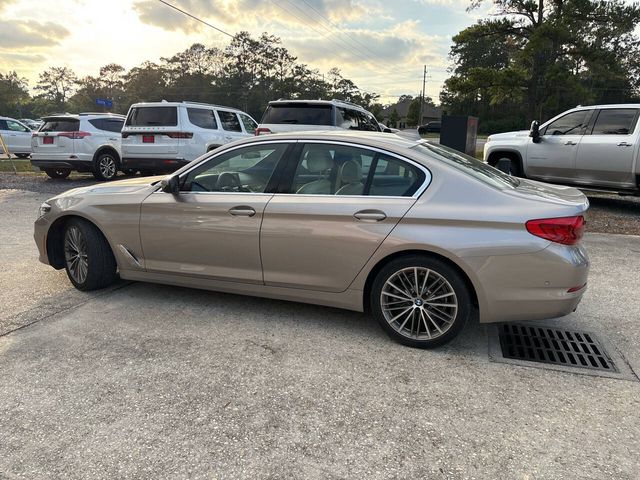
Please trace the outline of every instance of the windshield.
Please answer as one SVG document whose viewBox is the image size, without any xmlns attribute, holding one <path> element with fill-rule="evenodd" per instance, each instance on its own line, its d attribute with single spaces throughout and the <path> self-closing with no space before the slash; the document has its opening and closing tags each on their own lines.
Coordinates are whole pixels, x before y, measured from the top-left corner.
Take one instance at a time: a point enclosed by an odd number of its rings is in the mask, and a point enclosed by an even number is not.
<svg viewBox="0 0 640 480">
<path fill-rule="evenodd" d="M 428 142 L 423 142 L 412 147 L 412 149 L 432 157 L 434 156 L 451 166 L 468 174 L 483 182 L 498 188 L 516 187 L 520 184 L 517 178 L 510 176 L 491 166 L 470 156 L 448 147 Z"/>
</svg>

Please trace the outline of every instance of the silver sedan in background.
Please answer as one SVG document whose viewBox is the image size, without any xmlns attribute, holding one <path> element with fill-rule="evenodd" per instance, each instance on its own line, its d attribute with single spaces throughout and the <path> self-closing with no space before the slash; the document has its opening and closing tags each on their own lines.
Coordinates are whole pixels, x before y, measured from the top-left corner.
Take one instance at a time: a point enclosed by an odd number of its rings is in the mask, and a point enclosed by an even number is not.
<svg viewBox="0 0 640 480">
<path fill-rule="evenodd" d="M 337 132 L 293 133 L 243 139 L 206 154 L 166 178 L 137 178 L 71 190 L 44 203 L 34 229 L 41 262 L 66 271 L 71 282 L 82 291 L 105 287 L 117 278 L 153 282 L 326 305 L 358 311 L 370 311 L 390 337 L 406 345 L 425 348 L 438 346 L 452 339 L 476 311 L 481 323 L 543 319 L 566 315 L 576 308 L 586 288 L 589 261 L 580 243 L 588 200 L 576 189 L 509 177 L 488 165 L 447 148 L 421 140 L 411 141 L 389 133 Z"/>
</svg>

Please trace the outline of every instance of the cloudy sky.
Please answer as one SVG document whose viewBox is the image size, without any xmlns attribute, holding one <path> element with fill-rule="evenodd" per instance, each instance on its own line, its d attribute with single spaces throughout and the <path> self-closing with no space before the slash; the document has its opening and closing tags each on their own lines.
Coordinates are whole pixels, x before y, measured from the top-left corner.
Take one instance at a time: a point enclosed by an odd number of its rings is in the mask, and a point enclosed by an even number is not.
<svg viewBox="0 0 640 480">
<path fill-rule="evenodd" d="M 488 13 L 488 7 L 466 12 L 467 0 L 166 0 L 230 33 L 246 30 L 257 36 L 264 31 L 281 37 L 285 46 L 303 62 L 324 72 L 335 66 L 363 90 L 380 93 L 385 103 L 404 93 L 416 94 L 421 89 L 423 64 L 428 68 L 427 94 L 436 99 L 443 81 L 447 77 L 448 55 L 452 35 Z M 157 0 L 0 0 L 0 72 L 15 70 L 35 85 L 39 71 L 51 66 L 69 66 L 79 75 L 96 75 L 100 66 L 116 62 L 130 69 L 145 60 L 156 61 L 186 48 L 196 42 L 218 46 L 226 45 L 229 38 L 171 9 Z"/>
</svg>

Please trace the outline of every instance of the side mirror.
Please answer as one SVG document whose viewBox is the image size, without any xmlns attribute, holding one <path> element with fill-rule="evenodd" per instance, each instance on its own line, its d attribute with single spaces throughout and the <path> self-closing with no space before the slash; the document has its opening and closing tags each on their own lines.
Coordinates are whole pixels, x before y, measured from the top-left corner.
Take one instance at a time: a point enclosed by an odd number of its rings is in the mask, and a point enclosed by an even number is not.
<svg viewBox="0 0 640 480">
<path fill-rule="evenodd" d="M 529 135 L 534 143 L 539 143 L 541 140 L 539 129 L 539 122 L 537 121 L 533 121 L 530 128 L 530 132 Z"/>
<path fill-rule="evenodd" d="M 171 175 L 173 176 L 168 176 L 164 178 L 161 182 L 162 191 L 173 194 L 175 195 L 179 193 L 179 179 L 177 175 Z"/>
<path fill-rule="evenodd" d="M 393 131 L 389 128 L 387 127 L 383 129 L 383 132 L 386 133 L 393 133 Z"/>
</svg>

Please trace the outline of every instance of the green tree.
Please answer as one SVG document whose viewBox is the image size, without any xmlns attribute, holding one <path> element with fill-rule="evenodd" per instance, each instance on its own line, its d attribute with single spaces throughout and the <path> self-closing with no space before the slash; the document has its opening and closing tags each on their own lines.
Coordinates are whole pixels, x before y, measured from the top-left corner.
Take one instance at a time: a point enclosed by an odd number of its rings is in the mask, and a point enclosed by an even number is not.
<svg viewBox="0 0 640 480">
<path fill-rule="evenodd" d="M 399 115 L 395 107 L 394 108 L 389 116 L 389 126 L 393 128 L 397 128 L 397 123 L 399 119 Z"/>
<path fill-rule="evenodd" d="M 21 77 L 14 71 L 4 74 L 0 73 L 0 110 L 1 114 L 13 116 L 22 116 L 24 107 L 30 99 L 27 80 Z"/>
<path fill-rule="evenodd" d="M 638 92 L 638 64 L 639 43 L 634 31 L 640 20 L 640 6 L 619 0 L 491 0 L 498 13 L 464 30 L 454 37 L 451 56 L 455 63 L 453 74 L 446 82 L 440 101 L 450 113 L 468 113 L 478 115 L 483 119 L 501 117 L 505 128 L 509 122 L 523 126 L 524 122 L 534 119 L 544 119 L 577 104 L 631 101 Z M 472 8 L 490 0 L 472 0 Z"/>
<path fill-rule="evenodd" d="M 77 78 L 75 73 L 67 67 L 52 67 L 39 74 L 39 79 L 34 89 L 41 91 L 41 97 L 52 102 L 55 107 L 64 109 L 69 98 L 76 87 L 77 83 Z"/>
<path fill-rule="evenodd" d="M 421 97 L 415 97 L 411 102 L 408 109 L 407 118 L 407 126 L 415 127 L 421 124 L 420 111 Z"/>
</svg>

